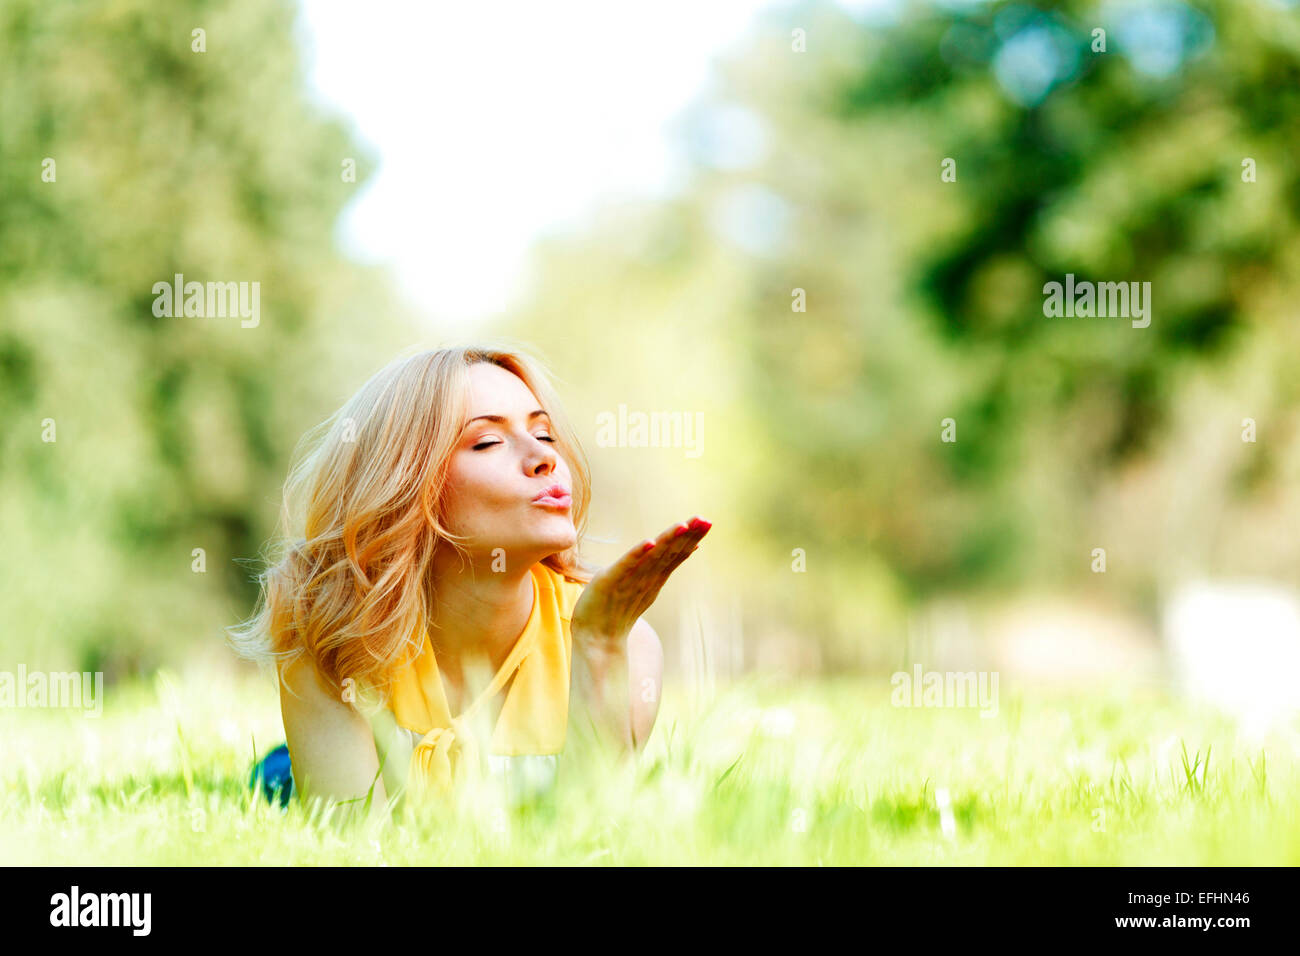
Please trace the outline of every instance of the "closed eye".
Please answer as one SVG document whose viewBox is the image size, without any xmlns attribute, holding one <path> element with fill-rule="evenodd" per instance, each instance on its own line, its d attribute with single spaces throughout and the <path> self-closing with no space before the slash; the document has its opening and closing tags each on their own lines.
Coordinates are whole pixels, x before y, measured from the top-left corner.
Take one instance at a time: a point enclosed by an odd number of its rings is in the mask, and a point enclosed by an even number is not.
<svg viewBox="0 0 1300 956">
<path fill-rule="evenodd" d="M 498 444 L 503 444 L 498 441 L 488 441 L 472 446 L 474 450 L 480 450 Z M 556 444 L 557 440 L 555 437 L 547 435 L 540 436 L 536 436 L 541 440 Z"/>
</svg>

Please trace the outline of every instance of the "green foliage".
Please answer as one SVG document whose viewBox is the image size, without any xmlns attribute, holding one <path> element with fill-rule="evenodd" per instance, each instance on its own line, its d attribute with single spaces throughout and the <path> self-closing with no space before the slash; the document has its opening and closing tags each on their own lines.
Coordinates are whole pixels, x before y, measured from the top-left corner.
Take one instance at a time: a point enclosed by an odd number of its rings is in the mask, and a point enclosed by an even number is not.
<svg viewBox="0 0 1300 956">
<path fill-rule="evenodd" d="M 284 812 L 248 789 L 251 732 L 259 757 L 282 739 L 273 690 L 262 681 L 231 683 L 196 670 L 176 680 L 174 699 L 162 683 L 124 685 L 96 720 L 46 710 L 14 713 L 19 731 L 0 771 L 0 785 L 9 796 L 0 809 L 0 862 L 5 864 L 260 865 L 795 865 L 1293 865 L 1300 860 L 1300 828 L 1290 800 L 1297 784 L 1295 763 L 1282 760 L 1264 772 L 1266 756 L 1295 746 L 1290 730 L 1249 745 L 1223 720 L 1159 694 L 1117 687 L 1074 697 L 1005 686 L 998 716 L 985 720 L 977 710 L 891 707 L 887 678 L 811 683 L 789 691 L 752 680 L 726 689 L 704 707 L 671 693 L 645 752 L 628 764 L 562 759 L 556 789 L 543 799 L 517 804 L 491 791 L 427 814 L 399 810 L 391 820 L 341 824 L 334 813 L 294 800 Z M 945 833 L 937 794 L 947 790 L 953 826 Z"/>
<path fill-rule="evenodd" d="M 15 0 L 0 7 L 0 412 L 0 524 L 6 535 L 0 574 L 5 581 L 0 659 L 55 669 L 73 666 L 117 676 L 145 671 L 198 646 L 224 654 L 222 629 L 252 609 L 251 570 L 234 561 L 255 557 L 277 518 L 278 492 L 296 436 L 335 408 L 365 371 L 390 358 L 401 328 L 388 316 L 383 284 L 343 261 L 333 246 L 333 223 L 374 165 L 343 126 L 307 98 L 292 34 L 294 3 L 61 3 Z M 260 283 L 260 322 L 245 328 L 240 317 L 158 317 L 153 286 L 181 273 L 187 281 Z M 341 163 L 355 158 L 359 183 L 343 182 Z M 205 53 L 192 49 L 194 29 L 206 30 Z M 205 550 L 206 571 L 191 570 L 197 548 Z"/>
<path fill-rule="evenodd" d="M 876 596 L 898 587 L 905 599 L 982 587 L 1075 590 L 1093 585 L 1091 550 L 1103 546 L 1111 555 L 1104 588 L 1131 603 L 1147 603 L 1181 572 L 1288 574 L 1300 571 L 1300 538 L 1275 532 L 1300 516 L 1295 418 L 1300 332 L 1288 317 L 1300 287 L 1297 257 L 1300 22 L 1278 3 L 1032 6 L 1004 3 L 908 5 L 899 17 L 857 22 L 836 6 L 814 2 L 774 11 L 721 68 L 715 91 L 681 122 L 694 176 L 674 200 L 597 224 L 587 238 L 552 244 L 544 259 L 555 280 L 538 297 L 568 297 L 572 313 L 618 314 L 619 304 L 603 277 L 654 292 L 662 331 L 684 316 L 678 350 L 698 349 L 720 360 L 708 368 L 730 400 L 712 427 L 748 446 L 729 468 L 740 538 L 759 543 L 772 607 L 798 606 L 805 622 L 844 632 L 827 611 L 803 601 L 776 564 L 794 547 Z M 1044 315 L 1044 285 L 1071 273 L 1081 280 L 1152 283 L 1152 324 L 1134 329 L 1127 318 L 1055 318 Z M 738 108 L 766 132 L 760 155 L 739 162 L 717 150 L 709 131 Z M 1133 16 L 1148 8 L 1167 43 L 1154 45 Z M 594 287 L 570 291 L 578 262 Z M 957 442 L 941 442 L 941 422 L 955 420 Z M 1257 443 L 1241 440 L 1247 417 L 1260 428 Z M 1092 51 L 1097 26 L 1108 31 L 1106 52 Z M 796 27 L 807 33 L 807 53 L 791 49 Z M 806 293 L 807 312 L 791 311 L 796 288 Z M 941 179 L 945 159 L 955 160 L 955 181 Z M 1256 181 L 1242 178 L 1247 157 L 1255 162 Z"/>
</svg>

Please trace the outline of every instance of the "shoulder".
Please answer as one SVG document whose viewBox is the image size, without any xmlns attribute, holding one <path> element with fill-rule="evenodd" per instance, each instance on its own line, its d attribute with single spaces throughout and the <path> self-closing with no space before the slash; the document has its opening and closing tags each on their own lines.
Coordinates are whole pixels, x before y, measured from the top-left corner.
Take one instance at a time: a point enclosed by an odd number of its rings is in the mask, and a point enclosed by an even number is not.
<svg viewBox="0 0 1300 956">
<path fill-rule="evenodd" d="M 277 662 L 276 667 L 282 688 L 288 689 L 290 697 L 298 700 L 307 699 L 319 704 L 325 700 L 333 700 L 336 696 L 335 691 L 325 676 L 318 668 L 310 654 L 303 650 L 292 657 Z"/>
<path fill-rule="evenodd" d="M 349 695 L 342 693 L 318 668 L 309 655 L 304 655 L 279 668 L 282 691 L 280 695 L 281 714 L 287 733 L 300 738 L 312 732 L 354 727 L 365 722 L 364 716 L 353 706 Z"/>
</svg>

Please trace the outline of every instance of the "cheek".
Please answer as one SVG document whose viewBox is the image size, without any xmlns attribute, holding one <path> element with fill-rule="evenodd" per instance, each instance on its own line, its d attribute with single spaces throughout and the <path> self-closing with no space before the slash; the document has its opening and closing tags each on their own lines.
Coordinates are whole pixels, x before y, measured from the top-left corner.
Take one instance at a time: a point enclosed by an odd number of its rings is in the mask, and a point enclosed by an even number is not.
<svg viewBox="0 0 1300 956">
<path fill-rule="evenodd" d="M 563 455 L 558 455 L 555 472 L 557 476 L 571 491 L 573 487 L 572 473 Z"/>
<path fill-rule="evenodd" d="M 513 502 L 508 486 L 485 462 L 461 462 L 454 465 L 449 475 L 446 490 L 446 513 L 449 527 L 458 533 L 470 532 L 492 522 L 494 514 Z"/>
</svg>

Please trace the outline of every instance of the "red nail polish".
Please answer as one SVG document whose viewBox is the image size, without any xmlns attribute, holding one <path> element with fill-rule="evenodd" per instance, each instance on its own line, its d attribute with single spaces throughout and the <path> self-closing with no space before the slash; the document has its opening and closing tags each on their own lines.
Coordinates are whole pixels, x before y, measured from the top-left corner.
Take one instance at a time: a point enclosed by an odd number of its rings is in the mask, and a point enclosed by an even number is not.
<svg viewBox="0 0 1300 956">
<path fill-rule="evenodd" d="M 641 553 L 644 554 L 653 549 L 655 545 L 654 542 L 647 542 L 642 546 Z"/>
<path fill-rule="evenodd" d="M 673 538 L 674 538 L 686 533 L 690 526 L 686 525 L 678 524 L 674 530 Z"/>
</svg>

